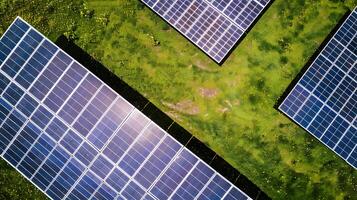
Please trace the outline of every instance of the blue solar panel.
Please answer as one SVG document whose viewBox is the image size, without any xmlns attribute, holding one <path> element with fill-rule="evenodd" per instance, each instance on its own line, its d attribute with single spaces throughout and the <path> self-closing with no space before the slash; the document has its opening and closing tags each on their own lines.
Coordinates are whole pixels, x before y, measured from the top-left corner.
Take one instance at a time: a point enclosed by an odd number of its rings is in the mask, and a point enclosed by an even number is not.
<svg viewBox="0 0 357 200">
<path fill-rule="evenodd" d="M 356 52 L 357 30 L 357 7 L 345 21 L 338 30 L 298 82 L 294 88 L 279 107 L 279 109 L 340 156 L 356 169 L 357 165 L 357 150 L 356 146 L 357 142 L 357 134 L 356 130 L 357 124 L 357 90 L 357 56 Z"/>
<path fill-rule="evenodd" d="M 0 155 L 4 159 L 52 199 L 166 199 L 170 198 L 181 199 L 251 199 L 178 142 L 95 76 L 20 18 L 17 18 L 0 40 L 0 143 Z M 349 144 L 350 137 L 346 137 L 345 144 Z M 341 151 L 345 151 L 346 147 L 340 144 Z"/>
<path fill-rule="evenodd" d="M 222 62 L 229 52 L 252 24 L 255 20 L 268 4 L 270 0 L 244 0 L 240 1 L 232 0 L 142 0 L 144 3 L 169 23 L 218 63 Z"/>
</svg>

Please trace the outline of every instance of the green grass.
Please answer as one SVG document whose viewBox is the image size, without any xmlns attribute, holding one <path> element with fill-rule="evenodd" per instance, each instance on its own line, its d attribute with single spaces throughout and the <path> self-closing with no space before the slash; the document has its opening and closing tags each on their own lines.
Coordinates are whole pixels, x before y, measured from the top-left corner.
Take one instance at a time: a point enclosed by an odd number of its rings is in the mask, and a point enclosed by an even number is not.
<svg viewBox="0 0 357 200">
<path fill-rule="evenodd" d="M 7 3 L 0 3 L 0 32 L 5 30 L 16 15 L 20 15 L 54 40 L 61 34 L 73 38 L 75 42 L 125 81 L 144 95 L 179 123 L 221 155 L 274 199 L 356 199 L 357 172 L 341 159 L 311 136 L 273 108 L 277 100 L 346 11 L 355 7 L 353 0 L 342 1 L 322 0 L 298 0 L 294 1 L 276 0 L 247 36 L 231 55 L 221 68 L 138 1 L 128 0 L 90 0 L 85 3 L 81 1 L 57 0 L 37 0 L 24 4 L 20 1 L 13 0 Z M 6 167 L 2 167 L 3 171 L 0 181 L 0 193 L 11 199 L 37 199 L 42 197 L 31 186 L 24 183 L 20 175 Z M 32 191 L 25 197 L 20 195 L 23 187 Z M 21 182 L 21 188 L 14 182 Z M 38 12 L 31 12 L 35 7 Z"/>
</svg>

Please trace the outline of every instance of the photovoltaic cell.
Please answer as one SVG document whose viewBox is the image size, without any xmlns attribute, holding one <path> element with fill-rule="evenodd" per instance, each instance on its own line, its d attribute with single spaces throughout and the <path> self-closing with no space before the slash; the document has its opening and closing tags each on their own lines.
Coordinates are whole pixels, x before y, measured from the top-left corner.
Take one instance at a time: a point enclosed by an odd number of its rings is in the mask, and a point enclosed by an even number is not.
<svg viewBox="0 0 357 200">
<path fill-rule="evenodd" d="M 181 186 L 177 188 L 177 191 L 173 194 L 172 198 L 175 199 L 189 200 L 191 199 L 193 200 L 200 192 L 210 180 L 210 178 L 214 173 L 214 171 L 209 168 L 199 161 L 192 171 L 188 176 L 184 182 L 182 182 Z"/>
<path fill-rule="evenodd" d="M 357 57 L 356 53 L 357 29 L 357 7 L 348 17 L 315 60 L 307 70 L 290 93 L 279 107 L 279 109 L 327 146 L 352 166 L 356 169 L 357 165 L 357 150 L 356 146 L 357 142 L 357 135 L 356 131 L 357 123 Z"/>
<path fill-rule="evenodd" d="M 95 76 L 21 19 L 17 18 L 0 40 L 0 153 L 3 158 L 52 199 L 166 199 L 170 198 L 181 199 L 252 199 L 226 180 L 139 111 Z M 354 140 L 355 129 L 350 129 L 338 147 L 341 152 L 349 151 L 349 146 Z M 177 1 L 167 1 L 172 4 Z M 335 141 L 332 135 L 330 141 Z"/>
<path fill-rule="evenodd" d="M 229 52 L 252 24 L 268 4 L 271 0 L 185 0 L 141 0 L 145 4 L 179 31 L 182 34 L 218 63 L 222 62 Z"/>
</svg>

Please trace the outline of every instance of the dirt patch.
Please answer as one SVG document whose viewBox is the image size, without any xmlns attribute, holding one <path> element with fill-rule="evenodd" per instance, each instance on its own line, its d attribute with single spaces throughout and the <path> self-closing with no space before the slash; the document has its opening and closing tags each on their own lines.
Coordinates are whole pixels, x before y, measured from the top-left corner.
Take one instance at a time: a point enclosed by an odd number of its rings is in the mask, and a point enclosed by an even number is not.
<svg viewBox="0 0 357 200">
<path fill-rule="evenodd" d="M 241 101 L 238 99 L 235 100 L 231 103 L 235 106 L 240 106 L 241 105 Z"/>
<path fill-rule="evenodd" d="M 225 100 L 224 103 L 226 105 L 222 105 L 217 108 L 217 111 L 220 113 L 226 114 L 231 111 L 234 107 L 236 107 L 240 106 L 241 103 L 240 100 L 237 99 L 232 101 L 228 100 Z"/>
<path fill-rule="evenodd" d="M 198 90 L 200 95 L 203 97 L 210 99 L 211 99 L 217 96 L 219 92 L 219 90 L 215 88 L 199 88 Z"/>
<path fill-rule="evenodd" d="M 216 110 L 219 112 L 223 114 L 225 114 L 231 111 L 230 110 L 230 109 L 226 107 L 220 107 Z"/>
<path fill-rule="evenodd" d="M 163 104 L 164 105 L 175 111 L 185 114 L 190 115 L 196 115 L 200 113 L 200 109 L 199 108 L 193 101 L 189 100 L 186 100 L 179 102 L 175 104 L 166 102 L 162 102 Z"/>
<path fill-rule="evenodd" d="M 167 111 L 169 112 L 165 112 L 169 117 L 173 119 L 177 122 L 182 122 L 183 121 L 179 113 L 175 111 Z"/>
<path fill-rule="evenodd" d="M 214 69 L 208 66 L 207 63 L 204 62 L 200 60 L 196 60 L 194 64 L 194 66 L 203 71 L 210 72 L 215 72 L 219 70 L 215 69 Z"/>
</svg>

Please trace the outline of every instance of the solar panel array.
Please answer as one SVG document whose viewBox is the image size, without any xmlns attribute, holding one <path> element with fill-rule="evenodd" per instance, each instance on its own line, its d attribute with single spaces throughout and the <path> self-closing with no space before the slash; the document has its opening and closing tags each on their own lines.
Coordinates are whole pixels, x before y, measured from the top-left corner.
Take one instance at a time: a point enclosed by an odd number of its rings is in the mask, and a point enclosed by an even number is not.
<svg viewBox="0 0 357 200">
<path fill-rule="evenodd" d="M 150 8 L 174 27 L 187 38 L 218 63 L 221 63 L 230 51 L 255 20 L 268 4 L 270 0 L 141 0 Z"/>
<path fill-rule="evenodd" d="M 251 199 L 247 195 L 234 186 L 178 142 L 95 76 L 20 18 L 17 18 L 0 40 L 0 153 L 3 158 L 52 199 L 195 199 Z"/>
<path fill-rule="evenodd" d="M 356 119 L 357 113 L 357 65 L 357 10 L 355 9 L 342 25 L 308 69 L 281 105 L 279 109 L 331 149 L 355 168 L 357 167 L 357 123 Z"/>
</svg>

